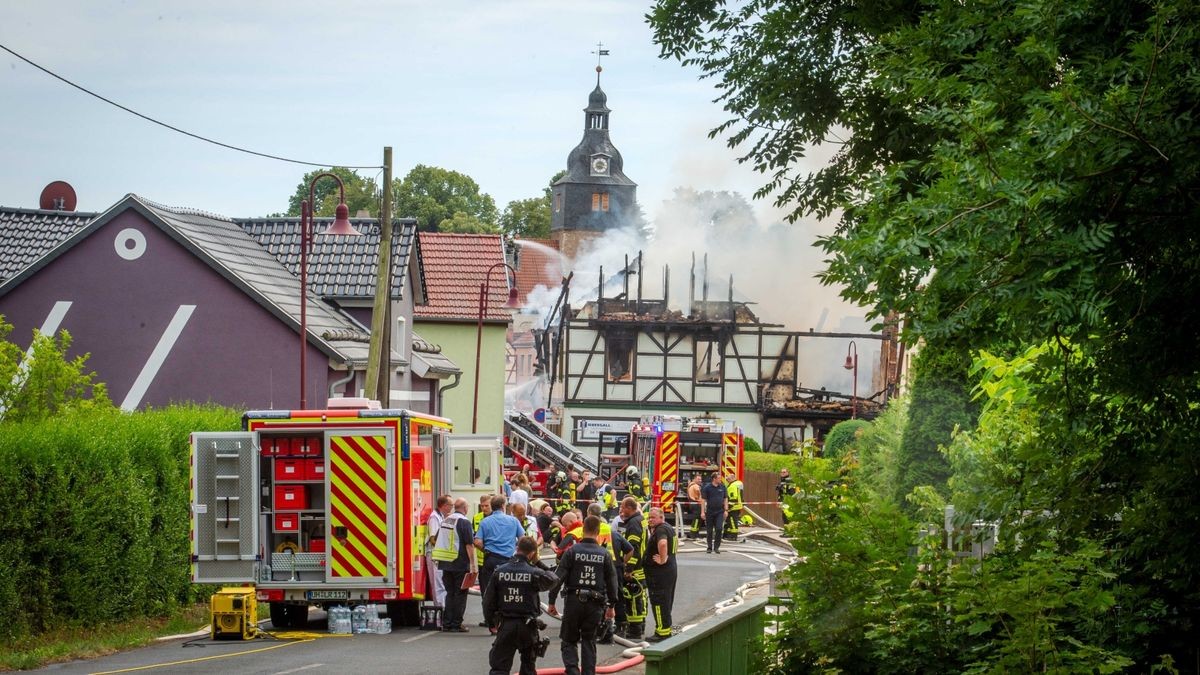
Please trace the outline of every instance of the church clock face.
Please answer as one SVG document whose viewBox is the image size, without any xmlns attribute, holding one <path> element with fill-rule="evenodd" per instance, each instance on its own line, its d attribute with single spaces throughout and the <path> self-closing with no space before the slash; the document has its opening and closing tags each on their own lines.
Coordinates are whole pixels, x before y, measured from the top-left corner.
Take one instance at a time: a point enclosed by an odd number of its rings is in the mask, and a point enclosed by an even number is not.
<svg viewBox="0 0 1200 675">
<path fill-rule="evenodd" d="M 592 159 L 591 168 L 593 174 L 600 175 L 605 175 L 608 171 L 608 159 L 599 156 Z"/>
</svg>

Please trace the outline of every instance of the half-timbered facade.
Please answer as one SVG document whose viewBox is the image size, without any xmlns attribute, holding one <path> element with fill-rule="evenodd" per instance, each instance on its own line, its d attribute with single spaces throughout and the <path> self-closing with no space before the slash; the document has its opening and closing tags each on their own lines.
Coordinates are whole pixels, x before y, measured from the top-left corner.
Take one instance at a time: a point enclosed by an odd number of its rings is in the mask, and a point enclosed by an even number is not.
<svg viewBox="0 0 1200 675">
<path fill-rule="evenodd" d="M 593 430 L 622 428 L 647 414 L 675 414 L 687 416 L 713 416 L 733 421 L 766 447 L 783 448 L 792 440 L 821 437 L 834 423 L 854 416 L 872 418 L 894 387 L 890 382 L 880 391 L 859 391 L 859 398 L 840 391 L 805 388 L 800 378 L 805 358 L 812 358 L 817 344 L 838 340 L 878 341 L 885 351 L 895 347 L 879 334 L 799 332 L 760 322 L 745 303 L 729 301 L 694 302 L 689 313 L 669 309 L 664 302 L 600 298 L 569 314 L 560 372 L 564 402 L 562 435 L 580 447 L 596 446 L 601 440 Z M 859 378 L 869 384 L 874 376 L 869 359 Z"/>
</svg>

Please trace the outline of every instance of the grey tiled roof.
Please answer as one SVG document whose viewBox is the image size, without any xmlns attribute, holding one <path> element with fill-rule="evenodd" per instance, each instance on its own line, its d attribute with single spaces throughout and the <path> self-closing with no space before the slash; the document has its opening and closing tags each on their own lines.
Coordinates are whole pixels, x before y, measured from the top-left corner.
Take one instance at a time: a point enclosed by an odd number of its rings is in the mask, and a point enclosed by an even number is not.
<svg viewBox="0 0 1200 675">
<path fill-rule="evenodd" d="M 10 278 L 92 220 L 97 214 L 90 212 L 76 212 L 0 207 L 0 282 Z"/>
<path fill-rule="evenodd" d="M 315 235 L 309 253 L 309 287 L 319 296 L 330 298 L 373 298 L 375 294 L 376 272 L 380 228 L 378 219 L 350 219 L 362 237 L 326 237 L 320 235 L 333 219 L 317 218 L 314 222 Z M 234 220 L 294 275 L 299 276 L 300 249 L 299 218 L 257 218 Z M 416 227 L 415 221 L 397 221 L 393 246 L 392 267 L 393 271 L 392 298 L 402 299 Z"/>
</svg>

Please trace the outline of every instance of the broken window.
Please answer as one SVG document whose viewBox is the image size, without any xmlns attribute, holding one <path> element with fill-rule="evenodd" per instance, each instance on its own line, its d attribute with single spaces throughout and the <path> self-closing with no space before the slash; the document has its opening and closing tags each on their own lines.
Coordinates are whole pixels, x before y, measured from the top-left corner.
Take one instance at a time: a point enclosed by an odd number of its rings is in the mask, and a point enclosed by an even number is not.
<svg viewBox="0 0 1200 675">
<path fill-rule="evenodd" d="M 723 362 L 721 350 L 721 344 L 718 340 L 697 338 L 695 342 L 695 364 L 694 379 L 697 384 L 722 384 L 722 366 Z"/>
<path fill-rule="evenodd" d="M 606 366 L 607 382 L 628 382 L 632 380 L 632 364 L 635 341 L 633 334 L 620 333 L 607 335 L 605 340 L 606 344 Z"/>
</svg>

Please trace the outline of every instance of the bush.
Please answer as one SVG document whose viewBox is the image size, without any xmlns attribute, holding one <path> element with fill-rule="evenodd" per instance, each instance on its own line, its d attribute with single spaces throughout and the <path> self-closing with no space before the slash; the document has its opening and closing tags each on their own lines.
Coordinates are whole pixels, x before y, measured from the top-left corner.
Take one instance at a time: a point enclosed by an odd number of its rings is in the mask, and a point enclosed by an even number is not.
<svg viewBox="0 0 1200 675">
<path fill-rule="evenodd" d="M 214 407 L 177 407 L 128 415 L 109 409 L 81 409 L 44 421 L 12 422 L 0 425 L 0 504 L 5 504 L 0 524 L 0 627 L 0 642 L 63 625 L 88 626 L 139 616 L 161 615 L 198 597 L 189 580 L 189 490 L 188 433 L 198 430 L 236 430 L 240 424 L 239 413 Z"/>
<path fill-rule="evenodd" d="M 855 419 L 843 421 L 833 426 L 825 438 L 822 456 L 835 460 L 845 454 L 847 450 L 855 446 L 859 437 L 859 433 L 872 425 L 869 421 Z"/>
<path fill-rule="evenodd" d="M 794 470 L 797 463 L 796 455 L 745 451 L 744 456 L 744 469 L 751 471 L 762 471 L 776 473 L 783 468 Z"/>
</svg>

